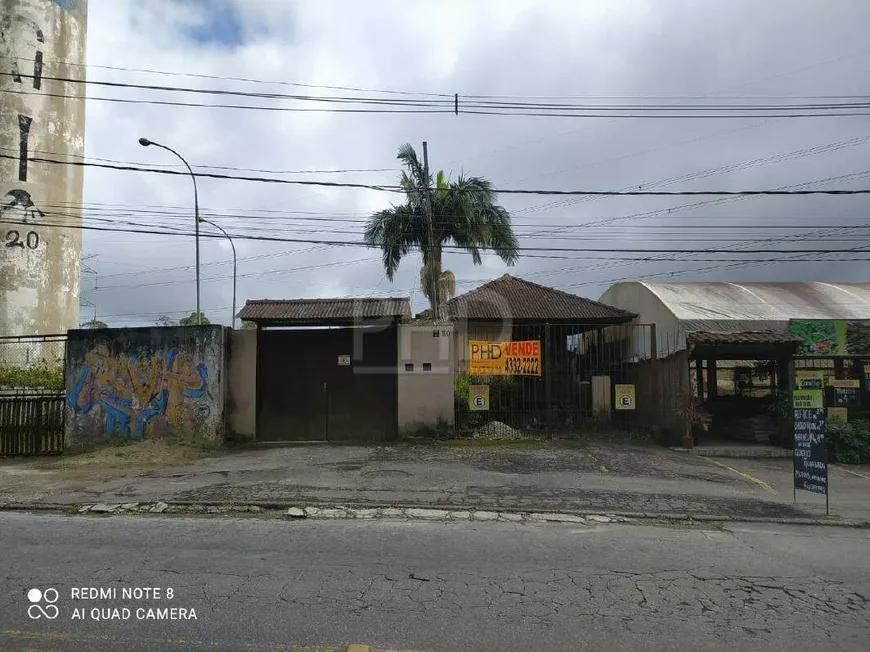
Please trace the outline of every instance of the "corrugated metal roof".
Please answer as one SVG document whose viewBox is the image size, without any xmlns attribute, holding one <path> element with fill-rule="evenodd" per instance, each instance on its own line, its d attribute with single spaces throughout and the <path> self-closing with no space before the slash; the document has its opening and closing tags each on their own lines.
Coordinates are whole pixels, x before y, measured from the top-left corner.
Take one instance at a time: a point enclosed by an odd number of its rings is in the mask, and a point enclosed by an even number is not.
<svg viewBox="0 0 870 652">
<path fill-rule="evenodd" d="M 735 320 L 777 322 L 792 319 L 870 319 L 870 283 L 856 284 L 811 282 L 748 283 L 706 282 L 665 284 L 667 283 L 640 283 L 651 292 L 681 321 L 724 322 Z"/>
<path fill-rule="evenodd" d="M 535 320 L 611 320 L 615 323 L 623 323 L 631 320 L 636 315 L 602 303 L 531 282 L 506 274 L 499 278 L 484 284 L 474 290 L 456 297 L 447 302 L 447 312 L 453 318 L 501 320 L 505 318 Z"/>
<path fill-rule="evenodd" d="M 698 344 L 741 345 L 748 344 L 774 345 L 789 344 L 797 346 L 803 341 L 799 336 L 791 334 L 766 331 L 718 332 L 699 331 L 688 334 L 689 343 Z"/>
<path fill-rule="evenodd" d="M 407 296 L 397 298 L 359 298 L 272 300 L 273 299 L 248 300 L 238 315 L 240 319 L 250 321 L 304 322 L 309 323 L 321 321 L 326 323 L 340 321 L 351 321 L 363 319 L 400 318 L 410 319 L 411 313 L 410 300 Z"/>
</svg>

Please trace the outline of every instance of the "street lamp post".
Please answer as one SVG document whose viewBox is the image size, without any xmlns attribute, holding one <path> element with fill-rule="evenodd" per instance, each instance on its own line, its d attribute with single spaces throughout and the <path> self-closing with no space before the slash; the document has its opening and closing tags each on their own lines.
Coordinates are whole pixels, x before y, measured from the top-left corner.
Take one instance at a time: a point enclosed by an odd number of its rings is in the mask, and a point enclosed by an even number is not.
<svg viewBox="0 0 870 652">
<path fill-rule="evenodd" d="M 199 216 L 198 197 L 196 181 L 196 177 L 187 161 L 177 152 L 173 149 L 169 147 L 143 137 L 138 139 L 140 144 L 145 147 L 153 145 L 166 150 L 172 153 L 182 161 L 189 171 L 194 187 L 195 219 L 195 256 L 196 260 L 195 264 L 196 272 L 196 306 L 197 324 L 201 326 L 202 320 L 202 316 L 200 304 L 200 257 L 199 226 L 200 220 Z"/>
<path fill-rule="evenodd" d="M 236 294 L 237 272 L 237 261 L 236 252 L 233 240 L 222 227 L 212 221 L 205 219 L 201 219 L 200 221 L 211 225 L 219 230 L 229 241 L 232 249 L 233 257 L 233 285 L 232 308 L 232 317 L 231 326 L 235 329 L 236 315 Z"/>
</svg>

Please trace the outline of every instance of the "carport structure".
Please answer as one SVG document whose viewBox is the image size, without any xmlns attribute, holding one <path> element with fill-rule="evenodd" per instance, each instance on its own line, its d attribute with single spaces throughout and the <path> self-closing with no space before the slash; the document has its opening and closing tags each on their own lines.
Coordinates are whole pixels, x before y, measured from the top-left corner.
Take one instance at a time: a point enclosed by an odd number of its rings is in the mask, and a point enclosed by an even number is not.
<svg viewBox="0 0 870 652">
<path fill-rule="evenodd" d="M 696 395 L 714 401 L 718 394 L 717 363 L 721 361 L 771 361 L 773 369 L 769 374 L 770 389 L 778 389 L 786 391 L 790 389 L 790 379 L 794 376 L 792 359 L 797 348 L 802 342 L 801 337 L 791 334 L 766 331 L 717 332 L 698 331 L 687 334 L 687 340 L 690 362 L 694 362 L 695 372 Z"/>
<path fill-rule="evenodd" d="M 824 353 L 795 328 L 801 323 L 818 325 L 834 331 L 839 323 L 846 332 L 855 323 L 854 333 L 861 333 L 858 327 L 870 320 L 870 283 L 778 282 L 713 282 L 667 283 L 627 282 L 614 284 L 599 298 L 602 302 L 637 313 L 641 322 L 656 324 L 658 359 L 679 368 L 678 381 L 663 388 L 662 400 L 669 410 L 688 392 L 694 392 L 712 415 L 713 436 L 762 443 L 782 434 L 788 427 L 787 403 L 777 390 L 789 390 L 794 380 L 793 364 L 802 369 L 819 369 L 832 379 L 858 379 L 862 371 L 863 351 L 852 355 Z M 848 346 L 857 350 L 857 342 L 850 342 Z M 849 333 L 843 332 L 843 340 L 849 339 Z"/>
<path fill-rule="evenodd" d="M 388 298 L 249 300 L 238 315 L 242 320 L 254 323 L 257 327 L 256 380 L 256 436 L 258 441 L 374 441 L 396 439 L 398 434 L 397 387 L 398 324 L 411 318 L 409 297 Z"/>
</svg>

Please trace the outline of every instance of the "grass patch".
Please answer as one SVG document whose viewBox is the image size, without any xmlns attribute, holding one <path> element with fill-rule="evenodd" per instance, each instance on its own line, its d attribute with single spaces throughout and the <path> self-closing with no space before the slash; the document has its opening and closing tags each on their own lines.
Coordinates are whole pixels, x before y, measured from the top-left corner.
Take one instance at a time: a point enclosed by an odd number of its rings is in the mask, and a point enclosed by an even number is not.
<svg viewBox="0 0 870 652">
<path fill-rule="evenodd" d="M 99 449 L 70 454 L 40 461 L 39 467 L 46 470 L 70 470 L 147 469 L 186 464 L 208 457 L 216 456 L 221 453 L 213 447 L 185 441 L 176 441 L 164 439 L 155 439 L 112 445 Z"/>
</svg>

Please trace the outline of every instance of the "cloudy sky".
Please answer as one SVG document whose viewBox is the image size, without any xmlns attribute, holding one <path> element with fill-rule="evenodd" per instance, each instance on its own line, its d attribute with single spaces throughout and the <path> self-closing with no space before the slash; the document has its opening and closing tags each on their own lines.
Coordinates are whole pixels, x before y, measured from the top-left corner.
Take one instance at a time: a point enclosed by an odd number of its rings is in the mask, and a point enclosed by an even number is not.
<svg viewBox="0 0 870 652">
<path fill-rule="evenodd" d="M 307 96 L 407 99 L 459 94 L 460 110 L 476 96 L 510 96 L 509 102 L 608 105 L 677 104 L 696 117 L 700 104 L 806 104 L 856 101 L 825 97 L 870 95 L 870 1 L 714 0 L 417 1 L 253 0 L 89 0 L 88 79 L 140 84 Z M 870 174 L 870 117 L 747 117 L 744 110 L 706 111 L 726 118 L 573 117 L 437 113 L 335 113 L 321 110 L 346 104 L 88 86 L 86 157 L 172 169 L 176 162 L 167 151 L 137 145 L 140 135 L 172 146 L 199 171 L 298 180 L 396 184 L 398 146 L 428 141 L 432 169 L 485 175 L 499 188 L 595 190 L 723 190 L 868 186 Z M 616 280 L 796 280 L 867 281 L 868 264 L 853 254 L 740 254 L 740 250 L 835 249 L 870 245 L 866 228 L 867 221 L 868 197 L 570 197 L 501 195 L 526 254 L 513 269 L 490 255 L 476 268 L 467 255 L 451 251 L 444 257 L 462 292 L 506 272 L 595 299 Z M 181 236 L 85 231 L 81 320 L 94 316 L 116 326 L 153 323 L 162 313 L 176 319 L 194 309 L 194 240 Z M 400 201 L 399 195 L 370 190 L 204 179 L 198 181 L 202 210 L 231 234 L 305 240 L 360 241 L 366 215 Z M 418 312 L 427 305 L 418 288 L 419 254 L 407 258 L 392 284 L 385 279 L 378 252 L 361 248 L 237 238 L 239 307 L 245 299 L 410 295 Z M 86 224 L 149 230 L 189 230 L 193 226 L 191 181 L 185 177 L 87 168 L 84 195 Z M 230 322 L 233 260 L 227 242 L 206 238 L 202 243 L 202 305 L 212 321 Z M 105 102 L 100 97 L 305 110 L 192 107 Z M 687 253 L 632 254 L 632 249 L 682 250 Z M 724 250 L 715 254 L 690 253 L 699 248 Z"/>
</svg>

